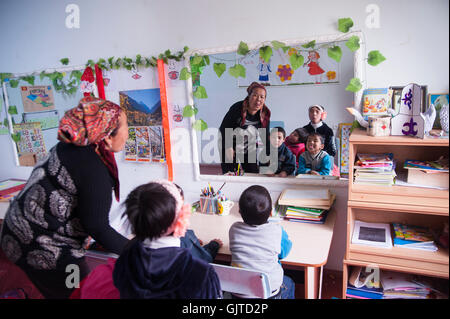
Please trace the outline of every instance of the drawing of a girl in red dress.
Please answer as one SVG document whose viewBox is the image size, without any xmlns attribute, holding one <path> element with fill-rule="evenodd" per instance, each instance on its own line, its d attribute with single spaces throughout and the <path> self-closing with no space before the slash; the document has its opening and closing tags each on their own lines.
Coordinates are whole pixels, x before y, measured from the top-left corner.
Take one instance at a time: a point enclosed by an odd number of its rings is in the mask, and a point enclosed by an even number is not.
<svg viewBox="0 0 450 319">
<path fill-rule="evenodd" d="M 304 63 L 303 67 L 304 66 L 308 66 L 309 68 L 308 73 L 315 78 L 315 83 L 317 84 L 321 83 L 321 76 L 325 71 L 319 66 L 318 61 L 320 57 L 319 53 L 316 51 L 310 51 L 308 55 L 308 61 Z"/>
</svg>

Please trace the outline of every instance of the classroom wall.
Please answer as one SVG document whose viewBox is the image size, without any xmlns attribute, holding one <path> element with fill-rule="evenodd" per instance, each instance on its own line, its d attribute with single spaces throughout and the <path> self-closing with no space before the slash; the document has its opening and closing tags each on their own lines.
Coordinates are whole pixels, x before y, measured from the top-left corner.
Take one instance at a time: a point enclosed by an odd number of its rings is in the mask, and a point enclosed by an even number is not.
<svg viewBox="0 0 450 319">
<path fill-rule="evenodd" d="M 83 65 L 90 59 L 106 58 L 113 56 L 156 55 L 168 49 L 175 51 L 182 50 L 184 45 L 198 49 L 237 44 L 241 41 L 252 42 L 280 39 L 288 39 L 337 33 L 337 19 L 350 16 L 355 24 L 352 30 L 360 30 L 364 33 L 367 51 L 378 50 L 388 59 L 375 68 L 366 64 L 366 87 L 386 87 L 392 85 L 405 85 L 412 82 L 428 86 L 428 92 L 440 93 L 449 91 L 449 60 L 448 56 L 449 38 L 449 0 L 374 0 L 370 1 L 352 0 L 335 1 L 331 0 L 309 1 L 286 0 L 270 1 L 252 0 L 242 1 L 238 0 L 218 1 L 203 0 L 177 1 L 153 0 L 120 1 L 102 0 L 93 1 L 83 0 L 42 0 L 38 1 L 16 0 L 2 0 L 0 4 L 0 27 L 2 31 L 0 57 L 0 72 L 20 73 L 60 66 L 59 60 L 68 56 L 71 65 Z M 122 200 L 135 186 L 153 179 L 167 177 L 166 168 L 163 164 L 144 165 L 123 162 L 123 153 L 116 155 L 119 166 Z M 338 196 L 336 207 L 338 214 L 331 251 L 326 268 L 341 270 L 345 249 L 347 188 L 343 187 L 332 187 Z M 8 136 L 0 135 L 0 180 L 13 177 L 28 178 L 32 168 L 14 166 L 12 146 Z M 206 183 L 194 181 L 194 175 L 189 153 L 175 154 L 174 176 L 176 181 L 188 192 L 195 193 Z M 80 6 L 80 29 L 68 29 L 65 25 L 65 7 L 71 3 Z M 249 183 L 230 183 L 227 190 L 229 197 L 236 200 Z M 286 185 L 267 182 L 270 191 L 275 199 Z M 379 10 L 379 25 L 365 23 L 373 14 L 373 8 Z"/>
</svg>

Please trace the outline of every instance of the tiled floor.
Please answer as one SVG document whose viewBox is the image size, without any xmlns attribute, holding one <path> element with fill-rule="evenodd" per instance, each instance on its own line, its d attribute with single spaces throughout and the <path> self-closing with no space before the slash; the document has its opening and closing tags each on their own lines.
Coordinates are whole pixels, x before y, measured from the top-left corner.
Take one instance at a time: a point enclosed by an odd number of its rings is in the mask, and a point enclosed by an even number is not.
<svg viewBox="0 0 450 319">
<path fill-rule="evenodd" d="M 342 271 L 324 269 L 322 289 L 322 299 L 330 299 L 334 297 L 337 298 L 342 298 Z M 293 279 L 296 284 L 296 291 L 295 293 L 296 299 L 304 299 L 304 271 L 285 270 L 285 274 L 289 276 Z"/>
</svg>

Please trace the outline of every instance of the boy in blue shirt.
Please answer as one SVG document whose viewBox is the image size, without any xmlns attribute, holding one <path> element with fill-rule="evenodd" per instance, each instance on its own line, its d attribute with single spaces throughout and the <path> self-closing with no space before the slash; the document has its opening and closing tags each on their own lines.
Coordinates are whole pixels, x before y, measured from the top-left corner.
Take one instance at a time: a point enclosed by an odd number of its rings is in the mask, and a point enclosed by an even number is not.
<svg viewBox="0 0 450 319">
<path fill-rule="evenodd" d="M 289 253 L 293 244 L 289 239 L 287 234 L 280 224 L 267 222 L 272 210 L 272 201 L 269 193 L 266 188 L 258 185 L 253 185 L 245 190 L 240 197 L 239 202 L 239 211 L 244 222 L 235 222 L 231 227 L 229 231 L 229 239 L 230 249 L 232 256 L 232 266 L 256 270 L 268 273 L 271 295 L 269 298 L 284 299 L 295 299 L 295 285 L 292 279 L 284 275 L 283 269 L 279 260 L 285 258 Z M 240 296 L 239 297 L 250 298 L 253 296 Z"/>
<path fill-rule="evenodd" d="M 306 151 L 302 153 L 299 159 L 299 166 L 296 174 L 328 175 L 330 174 L 333 164 L 331 158 L 328 153 L 324 151 L 324 137 L 317 133 L 313 133 L 308 136 L 306 147 Z"/>
</svg>

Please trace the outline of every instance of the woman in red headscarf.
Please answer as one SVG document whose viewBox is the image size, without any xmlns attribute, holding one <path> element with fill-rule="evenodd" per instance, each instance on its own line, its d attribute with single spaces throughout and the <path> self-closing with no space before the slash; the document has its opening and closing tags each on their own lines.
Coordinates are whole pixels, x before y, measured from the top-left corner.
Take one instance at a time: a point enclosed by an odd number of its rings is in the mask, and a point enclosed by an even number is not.
<svg viewBox="0 0 450 319">
<path fill-rule="evenodd" d="M 249 173 L 259 173 L 258 156 L 261 149 L 268 149 L 270 146 L 269 138 L 270 134 L 269 128 L 271 112 L 265 104 L 266 94 L 267 92 L 265 86 L 253 81 L 247 89 L 248 96 L 242 101 L 237 102 L 230 107 L 223 120 L 219 128 L 221 135 L 219 146 L 221 150 L 221 164 L 223 173 L 233 172 L 237 172 L 239 164 L 241 164 L 240 168 Z M 260 128 L 264 130 L 266 136 L 262 136 Z"/>
<path fill-rule="evenodd" d="M 128 240 L 110 227 L 108 218 L 114 189 L 115 197 L 119 201 L 119 186 L 117 165 L 113 153 L 123 149 L 128 135 L 127 117 L 117 104 L 90 96 L 82 99 L 78 106 L 66 112 L 60 122 L 58 133 L 59 143 L 49 151 L 49 157 L 35 166 L 25 187 L 10 205 L 6 214 L 0 240 L 1 248 L 8 259 L 22 269 L 45 298 L 68 298 L 73 289 L 73 284 L 82 280 L 88 273 L 88 268 L 84 258 L 85 252 L 84 248 L 91 237 L 109 252 L 120 254 Z"/>
</svg>

